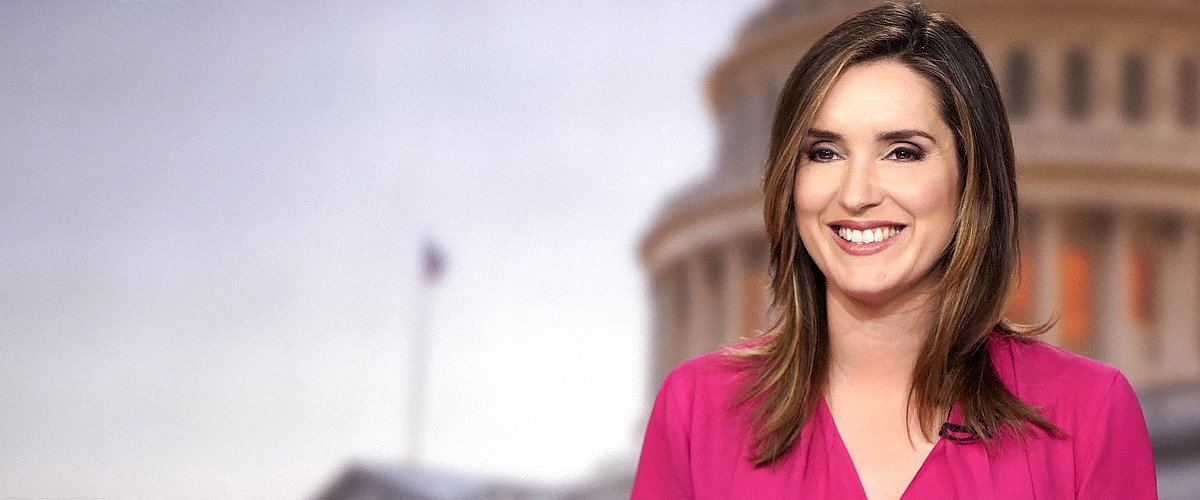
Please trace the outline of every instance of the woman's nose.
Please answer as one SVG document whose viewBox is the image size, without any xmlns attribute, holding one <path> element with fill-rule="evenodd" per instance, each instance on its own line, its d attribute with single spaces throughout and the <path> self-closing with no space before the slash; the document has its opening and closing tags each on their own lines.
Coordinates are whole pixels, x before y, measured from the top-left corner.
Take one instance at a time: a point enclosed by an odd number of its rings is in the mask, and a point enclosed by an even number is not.
<svg viewBox="0 0 1200 500">
<path fill-rule="evenodd" d="M 847 166 L 838 199 L 839 204 L 850 213 L 860 213 L 881 203 L 883 191 L 878 179 L 877 170 L 870 161 L 850 161 Z"/>
</svg>

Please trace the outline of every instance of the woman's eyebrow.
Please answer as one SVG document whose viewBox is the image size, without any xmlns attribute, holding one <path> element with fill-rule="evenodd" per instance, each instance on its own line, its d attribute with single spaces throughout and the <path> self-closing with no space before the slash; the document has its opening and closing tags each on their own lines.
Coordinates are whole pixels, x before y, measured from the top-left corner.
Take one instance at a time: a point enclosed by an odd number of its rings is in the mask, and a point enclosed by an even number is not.
<svg viewBox="0 0 1200 500">
<path fill-rule="evenodd" d="M 924 131 L 917 129 L 904 129 L 898 130 L 882 132 L 876 135 L 876 139 L 881 142 L 887 142 L 910 139 L 917 137 L 922 137 L 937 145 L 937 140 L 930 134 Z"/>
<path fill-rule="evenodd" d="M 838 133 L 822 129 L 810 128 L 805 137 L 816 139 L 838 141 L 842 140 L 842 135 L 838 134 Z"/>
<path fill-rule="evenodd" d="M 888 142 L 911 139 L 915 137 L 922 137 L 937 145 L 937 140 L 929 133 L 919 129 L 902 129 L 900 130 L 885 131 L 876 134 L 875 139 L 880 142 Z M 807 133 L 805 137 L 809 139 L 822 140 L 829 140 L 837 142 L 843 140 L 843 136 L 837 132 L 821 129 L 811 128 Z"/>
</svg>

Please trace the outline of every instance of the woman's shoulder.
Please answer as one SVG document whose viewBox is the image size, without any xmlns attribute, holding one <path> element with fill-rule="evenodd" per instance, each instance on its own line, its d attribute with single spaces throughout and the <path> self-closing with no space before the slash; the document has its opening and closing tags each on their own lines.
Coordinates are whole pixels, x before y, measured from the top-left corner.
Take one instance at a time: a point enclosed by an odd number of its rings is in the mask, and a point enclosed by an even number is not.
<svg viewBox="0 0 1200 500">
<path fill-rule="evenodd" d="M 993 362 L 1002 380 L 1018 399 L 1033 406 L 1065 434 L 1066 439 L 1046 439 L 1031 448 L 1048 470 L 1070 471 L 1075 480 L 1073 496 L 1077 498 L 1152 498 L 1155 487 L 1155 476 L 1148 432 L 1136 394 L 1126 377 L 1116 368 L 1048 344 L 1040 340 L 994 333 L 990 345 Z"/>
<path fill-rule="evenodd" d="M 1093 380 L 1098 377 L 1110 378 L 1119 374 L 1118 370 L 1111 366 L 1048 343 L 1037 337 L 1021 336 L 994 331 L 990 340 L 993 361 L 997 363 L 997 369 L 1007 368 L 1022 377 L 1062 379 L 1076 379 Z"/>
<path fill-rule="evenodd" d="M 1109 398 L 1113 390 L 1128 387 L 1129 383 L 1117 368 L 1050 344 L 1034 337 L 1022 337 L 997 332 L 992 335 L 990 342 L 991 357 L 997 373 L 1008 388 L 1021 400 L 1036 405 L 1063 403 L 1080 410 L 1091 408 Z"/>
<path fill-rule="evenodd" d="M 732 377 L 736 377 L 743 373 L 749 365 L 749 361 L 740 354 L 762 342 L 757 339 L 702 354 L 687 360 L 675 366 L 667 376 L 667 380 L 680 379 L 696 383 L 710 384 L 724 381 Z"/>
<path fill-rule="evenodd" d="M 765 341 L 759 338 L 696 356 L 679 364 L 672 369 L 663 382 L 661 392 L 678 394 L 685 393 L 691 398 L 698 398 L 708 400 L 714 403 L 727 403 L 744 386 L 744 382 L 754 363 L 745 354 L 751 349 L 760 345 Z"/>
</svg>

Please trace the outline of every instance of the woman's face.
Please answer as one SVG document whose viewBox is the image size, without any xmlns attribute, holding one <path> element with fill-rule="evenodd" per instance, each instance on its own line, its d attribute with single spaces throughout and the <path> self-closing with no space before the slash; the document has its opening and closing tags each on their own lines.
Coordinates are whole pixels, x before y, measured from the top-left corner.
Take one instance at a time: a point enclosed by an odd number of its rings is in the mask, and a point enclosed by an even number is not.
<svg viewBox="0 0 1200 500">
<path fill-rule="evenodd" d="M 845 69 L 831 88 L 803 142 L 794 190 L 798 231 L 806 250 L 826 277 L 827 293 L 878 305 L 931 290 L 937 279 L 930 273 L 952 237 L 958 197 L 958 166 L 954 135 L 940 115 L 933 88 L 927 80 L 898 61 L 882 60 L 858 64 Z"/>
</svg>

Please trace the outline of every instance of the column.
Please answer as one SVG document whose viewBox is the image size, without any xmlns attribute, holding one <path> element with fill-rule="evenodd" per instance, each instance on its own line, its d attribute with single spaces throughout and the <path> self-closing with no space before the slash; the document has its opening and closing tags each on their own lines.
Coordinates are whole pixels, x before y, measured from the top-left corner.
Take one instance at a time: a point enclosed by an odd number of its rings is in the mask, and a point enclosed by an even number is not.
<svg viewBox="0 0 1200 500">
<path fill-rule="evenodd" d="M 1094 122 L 1102 129 L 1110 130 L 1120 128 L 1124 119 L 1121 108 L 1123 95 L 1124 69 L 1122 62 L 1124 56 L 1117 47 L 1101 46 L 1090 52 L 1092 56 L 1091 89 L 1091 100 L 1090 105 Z"/>
<path fill-rule="evenodd" d="M 714 331 L 717 327 L 714 315 L 714 294 L 708 274 L 707 263 L 704 254 L 700 253 L 689 258 L 686 265 L 688 315 L 685 322 L 687 326 L 683 334 L 685 347 L 682 358 L 686 360 L 704 353 L 712 349 L 712 343 L 711 339 L 715 337 Z"/>
<path fill-rule="evenodd" d="M 1061 290 L 1059 284 L 1062 275 L 1059 264 L 1062 250 L 1063 230 L 1062 214 L 1052 208 L 1047 208 L 1040 211 L 1036 221 L 1034 244 L 1034 276 L 1021 279 L 1033 279 L 1033 317 L 1035 322 L 1045 322 L 1055 318 L 1061 313 Z M 1042 338 L 1048 342 L 1059 344 L 1061 328 L 1056 324 Z"/>
<path fill-rule="evenodd" d="M 770 306 L 773 299 L 773 293 L 770 289 L 768 244 L 765 237 L 760 235 L 754 238 L 742 248 L 747 271 L 747 278 L 743 288 L 748 298 L 744 309 L 745 319 L 742 327 L 744 331 L 756 333 L 769 327 L 771 320 L 769 313 Z"/>
<path fill-rule="evenodd" d="M 648 382 L 649 396 L 652 400 L 661 382 L 665 377 L 670 369 L 669 360 L 674 358 L 669 349 L 673 329 L 671 323 L 673 314 L 670 296 L 670 284 L 667 278 L 670 274 L 663 270 L 659 270 L 652 278 L 650 290 L 652 313 L 652 319 L 650 340 L 651 372 Z"/>
<path fill-rule="evenodd" d="M 1164 250 L 1163 261 L 1163 271 L 1159 277 L 1159 295 L 1161 302 L 1158 315 L 1161 361 L 1158 371 L 1172 380 L 1195 380 L 1200 377 L 1200 327 L 1200 311 L 1200 273 L 1196 270 L 1200 261 L 1200 221 L 1193 217 L 1184 219 L 1177 229 L 1176 244 Z"/>
<path fill-rule="evenodd" d="M 741 338 L 747 332 L 743 332 L 745 306 L 746 300 L 745 291 L 747 278 L 740 240 L 736 240 L 726 245 L 722 252 L 722 257 L 724 261 L 724 279 L 721 285 L 724 316 L 722 319 L 721 338 L 717 340 L 722 344 Z"/>
<path fill-rule="evenodd" d="M 1116 365 L 1132 380 L 1142 378 L 1140 362 L 1141 353 L 1128 316 L 1129 298 L 1128 280 L 1130 275 L 1128 263 L 1132 247 L 1131 222 L 1129 214 L 1117 210 L 1108 217 L 1107 241 L 1100 242 L 1094 276 L 1096 288 L 1095 301 L 1096 330 L 1093 339 L 1093 353 L 1099 360 Z"/>
<path fill-rule="evenodd" d="M 1177 125 L 1177 72 L 1178 50 L 1173 47 L 1146 53 L 1149 65 L 1147 105 L 1148 103 L 1148 125 L 1161 134 L 1171 132 Z"/>
<path fill-rule="evenodd" d="M 690 285 L 684 263 L 677 261 L 664 269 L 664 282 L 662 299 L 666 305 L 666 318 L 660 341 L 662 345 L 656 364 L 659 368 L 660 376 L 664 378 L 674 366 L 686 359 L 689 309 L 688 289 Z"/>
<path fill-rule="evenodd" d="M 1065 98 L 1064 89 L 1065 80 L 1064 59 L 1066 53 L 1060 45 L 1031 45 L 1031 56 L 1033 60 L 1032 83 L 1031 122 L 1043 125 L 1054 125 L 1062 122 Z"/>
</svg>

